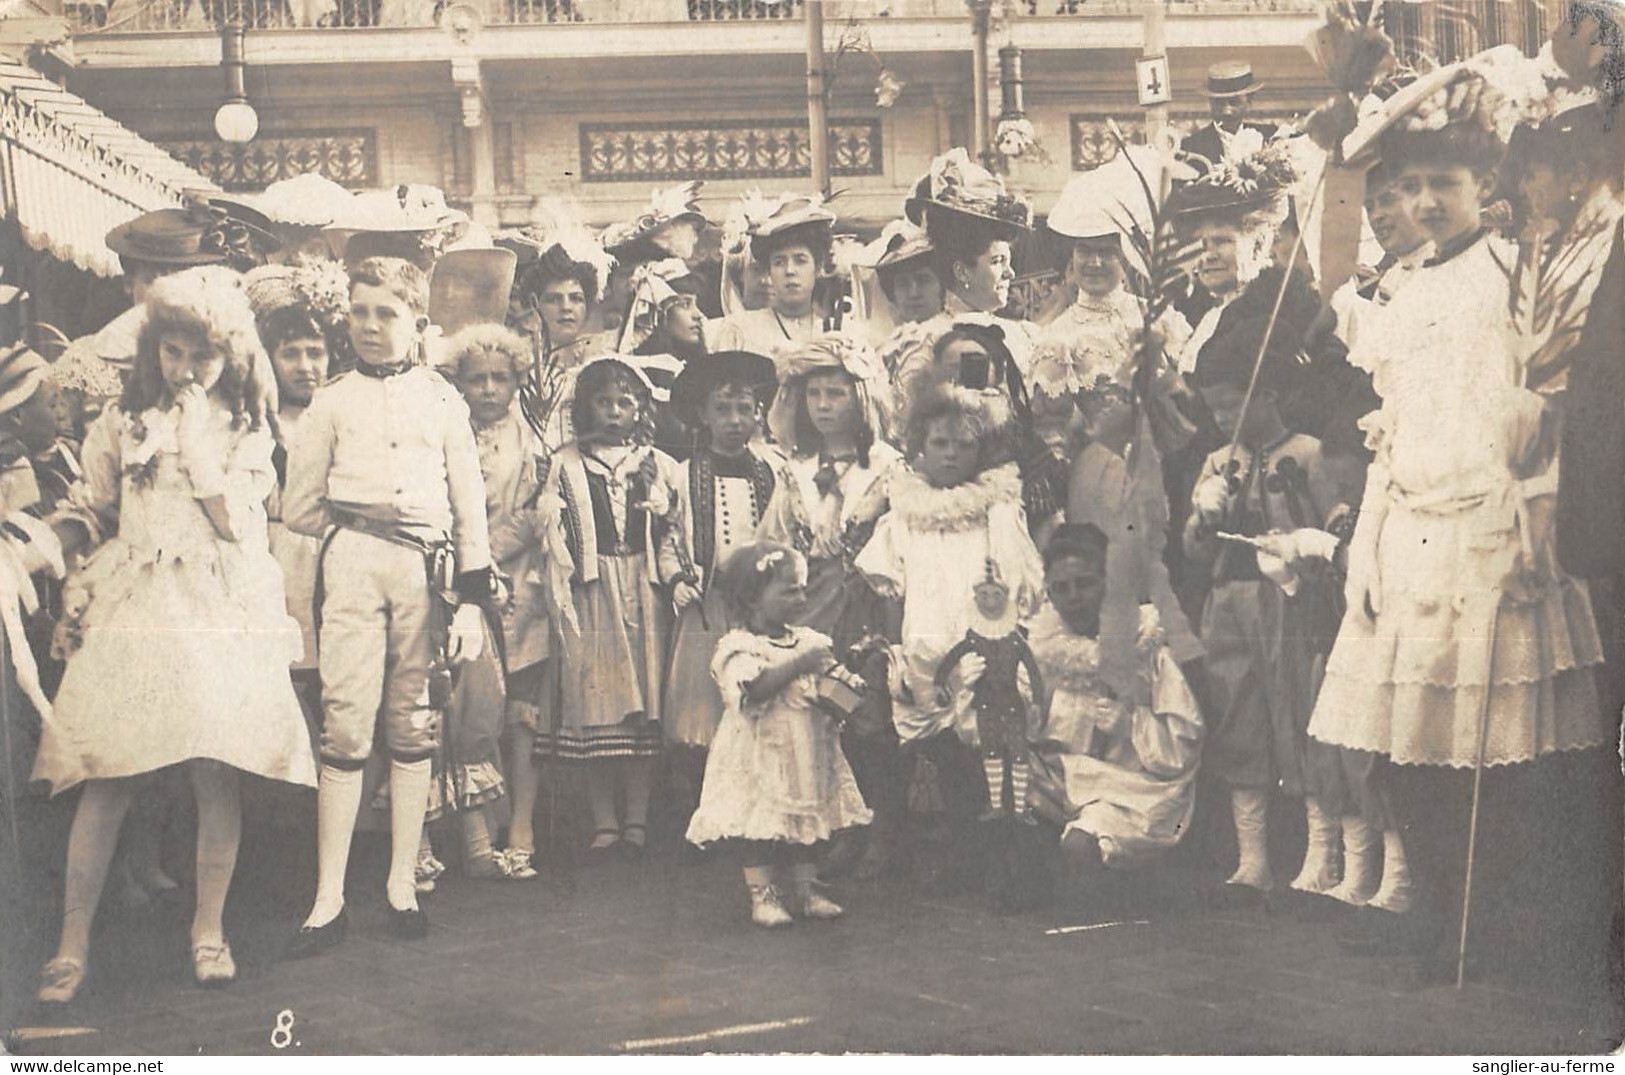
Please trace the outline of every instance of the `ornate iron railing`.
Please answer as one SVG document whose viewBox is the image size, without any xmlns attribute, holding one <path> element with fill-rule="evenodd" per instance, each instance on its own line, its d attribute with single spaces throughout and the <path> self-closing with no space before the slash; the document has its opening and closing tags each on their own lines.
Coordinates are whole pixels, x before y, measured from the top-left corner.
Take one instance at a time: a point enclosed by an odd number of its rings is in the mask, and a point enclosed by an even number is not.
<svg viewBox="0 0 1625 1075">
<path fill-rule="evenodd" d="M 663 123 L 583 124 L 580 128 L 581 178 L 587 182 L 663 181 L 695 179 L 753 179 L 806 177 L 811 173 L 807 123 L 803 120 L 743 120 L 706 123 Z M 880 175 L 883 170 L 881 124 L 875 119 L 835 120 L 830 126 L 831 171 L 838 176 Z"/>
<path fill-rule="evenodd" d="M 247 145 L 232 145 L 213 139 L 157 139 L 158 143 L 175 157 L 224 188 L 233 191 L 259 190 L 275 181 L 314 172 L 349 188 L 376 186 L 378 179 L 376 163 L 376 133 L 371 129 L 260 135 Z"/>
<path fill-rule="evenodd" d="M 236 20 L 256 30 L 325 28 L 434 27 L 451 0 L 65 0 L 65 12 L 80 28 L 112 32 L 208 32 L 223 21 Z M 781 21 L 799 18 L 804 0 L 462 0 L 475 8 L 489 26 L 574 23 L 653 24 L 696 22 Z M 965 0 L 819 0 L 828 3 L 830 19 L 863 18 L 968 18 Z M 1317 0 L 1172 0 L 1172 15 L 1307 13 L 1317 10 Z M 1018 0 L 1018 12 L 1037 17 L 1084 17 L 1137 15 L 1144 7 L 1140 0 Z"/>
</svg>

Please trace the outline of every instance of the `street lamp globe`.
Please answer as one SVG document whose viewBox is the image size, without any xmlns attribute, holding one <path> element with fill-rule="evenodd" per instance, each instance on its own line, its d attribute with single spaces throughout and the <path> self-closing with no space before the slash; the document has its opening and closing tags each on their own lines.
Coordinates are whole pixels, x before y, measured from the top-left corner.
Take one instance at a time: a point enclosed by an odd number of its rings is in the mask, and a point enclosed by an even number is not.
<svg viewBox="0 0 1625 1075">
<path fill-rule="evenodd" d="M 225 101 L 218 109 L 214 117 L 214 128 L 220 139 L 228 143 L 241 144 L 251 141 L 257 133 L 259 124 L 257 113 L 251 104 L 245 99 L 233 99 Z"/>
</svg>

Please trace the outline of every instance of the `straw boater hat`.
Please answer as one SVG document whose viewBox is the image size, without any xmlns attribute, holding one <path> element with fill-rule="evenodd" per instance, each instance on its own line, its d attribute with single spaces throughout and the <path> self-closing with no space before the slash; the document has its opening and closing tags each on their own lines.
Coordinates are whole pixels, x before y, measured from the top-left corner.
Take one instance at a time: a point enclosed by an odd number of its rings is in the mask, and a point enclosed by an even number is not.
<svg viewBox="0 0 1625 1075">
<path fill-rule="evenodd" d="M 690 182 L 653 192 L 649 205 L 634 218 L 608 226 L 600 237 L 602 247 L 623 265 L 669 257 L 691 258 L 700 231 L 708 222 L 697 206 L 698 193 L 704 184 L 700 181 Z"/>
<path fill-rule="evenodd" d="M 1247 61 L 1231 61 L 1217 62 L 1208 68 L 1206 79 L 1206 93 L 1209 98 L 1228 98 L 1248 96 L 1263 87 L 1263 82 L 1255 81 L 1252 67 Z"/>
<path fill-rule="evenodd" d="M 719 385 L 733 383 L 749 385 L 756 391 L 757 398 L 763 405 L 771 401 L 777 382 L 777 371 L 774 363 L 770 358 L 747 351 L 721 351 L 693 359 L 677 375 L 671 388 L 670 401 L 673 410 L 681 421 L 692 426 L 698 424 L 700 413 L 710 392 Z"/>
<path fill-rule="evenodd" d="M 972 161 L 964 147 L 957 147 L 934 159 L 927 174 L 916 182 L 912 195 L 905 202 L 904 212 L 909 221 L 924 226 L 934 243 L 943 228 L 974 227 L 979 232 L 991 232 L 995 237 L 1011 240 L 1030 229 L 1031 209 L 1025 201 L 1008 193 L 1002 179 Z"/>
</svg>

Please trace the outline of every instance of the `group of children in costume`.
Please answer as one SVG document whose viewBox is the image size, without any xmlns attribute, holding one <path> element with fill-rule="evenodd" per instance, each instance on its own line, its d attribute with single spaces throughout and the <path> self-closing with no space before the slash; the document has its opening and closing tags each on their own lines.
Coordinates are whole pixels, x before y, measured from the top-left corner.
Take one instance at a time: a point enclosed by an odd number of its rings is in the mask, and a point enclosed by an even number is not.
<svg viewBox="0 0 1625 1075">
<path fill-rule="evenodd" d="M 695 187 L 657 195 L 648 212 L 597 239 L 563 222 L 472 242 L 464 219 L 404 190 L 364 212 L 338 194 L 327 220 L 275 219 L 226 204 L 256 239 L 344 223 L 343 268 L 307 258 L 258 268 L 186 264 L 208 219 L 164 218 L 175 254 L 141 298 L 134 354 L 85 434 L 75 479 L 57 504 L 7 494 L 6 513 L 31 513 L 29 571 L 65 577 L 54 651 L 67 666 L 43 719 L 33 777 L 55 793 L 84 784 L 69 841 L 62 932 L 39 998 L 69 1001 L 87 974 L 90 925 L 140 776 L 183 763 L 199 805 L 193 971 L 205 986 L 236 975 L 221 916 L 239 845 L 239 772 L 317 788 L 316 894 L 288 954 L 314 956 L 346 938 L 345 875 L 358 817 L 374 799 L 388 811 L 390 929 L 411 939 L 429 931 L 420 900 L 440 872 L 424 819 L 457 813 L 469 876 L 529 880 L 541 865 L 534 829 L 543 758 L 577 766 L 591 823 L 588 856 L 644 854 L 654 809 L 683 812 L 688 842 L 736 846 L 756 925 L 841 916 L 824 883 L 846 870 L 873 877 L 913 850 L 936 881 L 958 887 L 985 875 L 1005 906 L 1022 905 L 1020 849 L 1047 833 L 1088 861 L 1121 868 L 1154 860 L 1190 833 L 1203 779 L 1227 797 L 1237 850 L 1231 894 L 1272 891 L 1270 799 L 1301 801 L 1309 838 L 1293 888 L 1369 909 L 1347 943 L 1376 951 L 1403 917 L 1434 960 L 1459 880 L 1455 826 L 1463 767 L 1490 766 L 1508 819 L 1550 757 L 1589 757 L 1615 733 L 1594 681 L 1605 650 L 1583 582 L 1564 573 L 1551 548 L 1557 381 L 1530 382 L 1526 328 L 1510 322 L 1513 256 L 1480 223 L 1503 150 L 1491 117 L 1457 91 L 1486 75 L 1471 65 L 1388 99 L 1345 151 L 1369 163 L 1367 209 L 1383 261 L 1323 309 L 1298 256 L 1273 244 L 1289 208 L 1290 138 L 1211 165 L 1161 206 L 1203 250 L 1177 310 L 1129 287 L 1138 254 L 1118 198 L 1130 154 L 1065 192 L 1048 225 L 1071 242 L 1060 307 L 1042 324 L 1008 316 L 1014 240 L 1030 228 L 1028 207 L 959 149 L 938 159 L 871 253 L 869 277 L 828 275 L 835 214 L 816 197 L 747 198 L 725 248 L 723 317 L 699 316 Z M 38 393 L 6 390 L 21 362 L 37 385 L 43 363 L 0 360 L 6 435 L 41 456 L 21 414 Z M 1599 207 L 1618 242 L 1618 173 L 1598 167 Z M 484 313 L 444 305 L 474 279 Z M 1421 103 L 1439 99 L 1448 122 L 1414 122 Z M 20 682 L 26 665 L 8 618 L 7 647 Z M 656 796 L 662 757 L 675 794 Z"/>
</svg>

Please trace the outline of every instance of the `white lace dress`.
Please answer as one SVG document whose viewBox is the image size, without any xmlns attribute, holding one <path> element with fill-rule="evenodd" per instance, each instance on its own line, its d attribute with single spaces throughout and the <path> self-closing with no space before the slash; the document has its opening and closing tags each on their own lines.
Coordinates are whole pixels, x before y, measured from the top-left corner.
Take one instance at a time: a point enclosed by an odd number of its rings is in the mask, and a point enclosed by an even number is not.
<svg viewBox="0 0 1625 1075">
<path fill-rule="evenodd" d="M 264 503 L 275 481 L 269 430 L 232 429 L 230 415 L 217 411 L 211 416 L 218 457 L 224 460 L 224 499 L 239 540 L 223 539 L 207 515 L 179 458 L 174 412 L 151 410 L 134 419 L 113 407 L 98 420 L 84 444 L 82 477 L 59 514 L 80 520 L 102 544 L 66 584 L 60 647 L 68 657 L 51 720 L 45 726 L 33 776 L 57 793 L 88 780 L 134 776 L 193 759 L 211 759 L 272 779 L 313 787 L 316 773 L 311 744 L 289 674 L 289 665 L 301 655 L 300 628 L 287 612 L 281 571 L 268 549 Z"/>
<path fill-rule="evenodd" d="M 828 638 L 806 627 L 791 627 L 788 638 L 774 639 L 741 630 L 730 631 L 719 641 L 711 666 L 726 708 L 710 748 L 699 806 L 691 819 L 686 838 L 699 846 L 730 838 L 810 844 L 828 839 L 837 830 L 869 823 L 873 815 L 862 798 L 841 747 L 839 724 L 813 704 L 816 676 L 800 675 L 771 699 L 760 703 L 747 700 L 745 686 L 773 668 L 782 668 L 818 646 L 829 646 Z"/>
<path fill-rule="evenodd" d="M 1598 745 L 1610 739 L 1593 677 L 1603 655 L 1586 588 L 1558 570 L 1552 545 L 1556 465 L 1540 434 L 1543 400 L 1528 388 L 1508 315 L 1507 272 L 1512 255 L 1484 237 L 1440 266 L 1421 269 L 1388 305 L 1370 310 L 1349 360 L 1372 371 L 1382 407 L 1361 421 L 1376 454 L 1349 556 L 1350 578 L 1374 575 L 1381 605 L 1373 619 L 1356 600 L 1344 615 L 1309 728 L 1310 736 L 1334 745 L 1385 754 L 1396 763 L 1472 767 L 1478 758 L 1481 715 L 1488 713 L 1483 761 L 1490 765 L 1526 762 L 1549 753 Z"/>
</svg>

